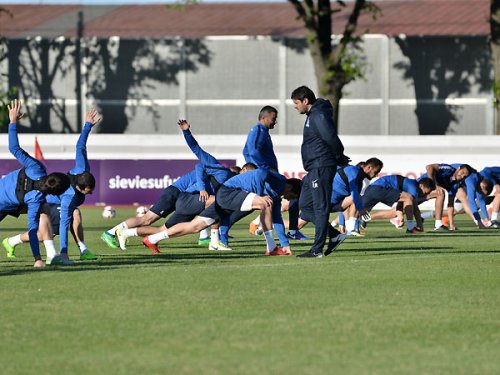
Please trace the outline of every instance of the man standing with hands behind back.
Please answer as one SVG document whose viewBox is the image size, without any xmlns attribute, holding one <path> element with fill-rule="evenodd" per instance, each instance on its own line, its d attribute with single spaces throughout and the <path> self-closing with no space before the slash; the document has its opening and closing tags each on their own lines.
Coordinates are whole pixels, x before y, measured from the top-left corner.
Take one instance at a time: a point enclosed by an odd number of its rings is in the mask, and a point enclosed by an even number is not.
<svg viewBox="0 0 500 375">
<path fill-rule="evenodd" d="M 329 225 L 330 205 L 330 199 L 332 191 L 332 184 L 338 165 L 346 165 L 350 159 L 344 155 L 344 148 L 335 130 L 333 119 L 333 107 L 328 100 L 317 98 L 312 90 L 305 86 L 300 86 L 292 92 L 291 97 L 295 109 L 301 114 L 306 115 L 303 133 L 303 142 L 301 148 L 301 155 L 304 169 L 309 173 L 304 177 L 300 202 L 311 202 L 314 209 L 315 239 L 310 250 L 297 256 L 319 258 L 323 256 L 323 248 L 328 234 L 330 239 L 324 255 L 329 255 L 346 237 Z"/>
</svg>

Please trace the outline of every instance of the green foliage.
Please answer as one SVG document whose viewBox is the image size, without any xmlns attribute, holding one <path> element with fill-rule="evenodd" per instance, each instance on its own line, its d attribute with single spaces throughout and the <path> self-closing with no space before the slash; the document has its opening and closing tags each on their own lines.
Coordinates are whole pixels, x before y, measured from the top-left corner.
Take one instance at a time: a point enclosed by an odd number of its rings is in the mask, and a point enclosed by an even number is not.
<svg viewBox="0 0 500 375">
<path fill-rule="evenodd" d="M 98 238 L 101 232 L 134 214 L 135 210 L 120 208 L 116 219 L 102 220 L 99 209 L 83 209 L 86 241 L 92 251 L 100 255 L 100 261 L 76 262 L 75 266 L 35 271 L 27 244 L 17 248 L 18 259 L 8 261 L 4 252 L 0 252 L 0 278 L 2 282 L 0 367 L 5 374 L 244 374 L 500 374 L 498 357 L 500 304 L 500 275 L 498 271 L 498 230 L 477 231 L 465 215 L 458 219 L 459 233 L 426 232 L 420 235 L 406 235 L 385 221 L 371 221 L 365 238 L 350 238 L 331 256 L 320 259 L 300 259 L 293 257 L 264 257 L 265 243 L 262 237 L 251 236 L 247 231 L 249 218 L 231 231 L 233 252 L 221 254 L 197 247 L 195 235 L 164 241 L 160 247 L 164 255 L 152 256 L 137 238 L 131 239 L 128 251 L 108 249 Z M 26 229 L 26 221 L 7 218 L 2 223 L 0 239 Z M 308 249 L 310 241 L 292 242 L 293 252 L 299 253 Z M 76 245 L 70 243 L 70 256 L 76 259 Z M 313 235 L 313 227 L 306 227 L 304 233 Z"/>
<path fill-rule="evenodd" d="M 499 107 L 500 109 L 500 79 L 493 81 L 492 87 L 494 98 L 493 97 L 494 103 L 494 107 L 498 109 Z"/>
</svg>

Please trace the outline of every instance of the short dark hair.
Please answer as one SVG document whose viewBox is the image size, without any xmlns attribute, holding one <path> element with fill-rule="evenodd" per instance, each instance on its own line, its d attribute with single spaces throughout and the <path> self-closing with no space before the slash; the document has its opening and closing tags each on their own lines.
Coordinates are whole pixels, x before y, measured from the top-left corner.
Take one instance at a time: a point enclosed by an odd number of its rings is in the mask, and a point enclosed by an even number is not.
<svg viewBox="0 0 500 375">
<path fill-rule="evenodd" d="M 231 166 L 228 168 L 231 172 L 235 174 L 239 174 L 240 173 L 242 168 L 239 168 L 241 167 L 234 165 L 236 166 Z"/>
<path fill-rule="evenodd" d="M 254 163 L 248 162 L 249 163 L 245 163 L 242 167 L 242 169 L 245 168 L 250 170 L 254 170 L 258 168 L 257 167 Z"/>
<path fill-rule="evenodd" d="M 87 188 L 94 189 L 96 184 L 95 177 L 89 172 L 84 172 L 82 173 L 77 175 L 76 178 L 76 186 L 83 190 Z"/>
<path fill-rule="evenodd" d="M 419 186 L 420 184 L 427 188 L 431 189 L 429 190 L 434 190 L 436 189 L 436 185 L 434 181 L 426 176 L 418 181 Z"/>
<path fill-rule="evenodd" d="M 275 113 L 278 114 L 278 110 L 275 108 L 271 106 L 264 106 L 260 111 L 259 113 L 258 120 L 262 119 L 262 118 L 271 114 L 271 113 Z"/>
<path fill-rule="evenodd" d="M 70 179 L 66 174 L 58 172 L 54 172 L 44 177 L 40 180 L 40 184 L 39 189 L 41 192 L 45 194 L 60 195 L 68 189 L 70 185 Z"/>
<path fill-rule="evenodd" d="M 375 157 L 373 157 L 367 160 L 366 159 L 365 166 L 370 165 L 376 167 L 380 167 L 382 170 L 383 166 L 383 162 L 379 159 Z"/>
<path fill-rule="evenodd" d="M 293 193 L 299 197 L 301 192 L 302 182 L 303 181 L 297 178 L 288 178 L 286 181 L 286 183 L 290 185 L 292 189 L 291 189 Z"/>
<path fill-rule="evenodd" d="M 301 86 L 292 91 L 291 98 L 293 100 L 297 100 L 304 101 L 307 97 L 309 104 L 314 104 L 316 100 L 316 97 L 314 93 L 309 87 L 305 86 Z"/>
<path fill-rule="evenodd" d="M 475 170 L 470 165 L 466 164 L 462 164 L 461 166 L 460 164 L 460 169 L 466 169 L 468 171 L 469 175 L 473 173 Z"/>
<path fill-rule="evenodd" d="M 480 183 L 482 183 L 484 185 L 487 192 L 487 195 L 491 194 L 491 193 L 493 189 L 493 182 L 491 180 L 487 179 L 483 179 Z"/>
</svg>

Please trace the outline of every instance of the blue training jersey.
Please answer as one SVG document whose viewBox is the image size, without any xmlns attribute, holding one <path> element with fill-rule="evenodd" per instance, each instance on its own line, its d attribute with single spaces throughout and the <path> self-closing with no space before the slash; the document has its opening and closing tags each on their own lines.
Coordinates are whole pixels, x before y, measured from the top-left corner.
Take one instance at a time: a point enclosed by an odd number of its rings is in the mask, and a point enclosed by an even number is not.
<svg viewBox="0 0 500 375">
<path fill-rule="evenodd" d="M 495 185 L 500 184 L 500 167 L 499 167 L 493 166 L 495 167 L 486 167 L 482 170 L 479 172 L 482 177 L 489 180 Z"/>
<path fill-rule="evenodd" d="M 215 194 L 217 186 L 214 186 L 214 182 L 210 178 L 214 178 L 218 185 L 219 185 L 236 175 L 220 163 L 214 156 L 202 149 L 190 131 L 189 129 L 183 132 L 185 140 L 192 151 L 201 162 L 196 167 L 197 187 L 199 191 L 205 190 L 211 195 Z"/>
<path fill-rule="evenodd" d="M 420 193 L 420 189 L 418 185 L 418 181 L 413 179 L 407 178 L 403 178 L 402 188 L 400 185 L 400 181 L 403 176 L 395 175 L 388 175 L 379 178 L 370 185 L 381 186 L 389 189 L 393 189 L 410 194 L 414 199 L 418 198 Z"/>
<path fill-rule="evenodd" d="M 484 195 L 480 190 L 480 183 L 484 178 L 477 172 L 473 172 L 464 180 L 462 185 L 466 192 L 469 205 L 474 218 L 478 221 L 482 218 L 479 215 L 478 208 L 476 202 L 476 198 L 481 210 L 482 217 L 486 218 L 488 217 L 486 205 L 486 200 Z"/>
<path fill-rule="evenodd" d="M 278 164 L 276 156 L 274 152 L 272 140 L 267 127 L 260 123 L 258 123 L 249 132 L 243 151 L 243 155 L 246 162 L 250 162 L 254 164 L 259 168 L 266 168 L 277 171 L 278 169 Z"/>
<path fill-rule="evenodd" d="M 351 195 L 356 208 L 359 211 L 363 209 L 362 201 L 360 194 L 365 176 L 365 174 L 361 168 L 357 166 L 347 165 L 349 166 L 338 168 L 333 181 L 331 200 L 332 205 L 335 205 L 343 201 L 343 199 Z M 347 180 L 347 185 L 343 176 L 344 175 Z"/>
<path fill-rule="evenodd" d="M 19 174 L 20 168 L 8 174 L 0 180 L 0 212 L 7 213 L 18 210 L 25 205 L 27 206 L 28 224 L 28 231 L 31 250 L 34 256 L 40 256 L 39 244 L 37 234 L 41 208 L 45 201 L 45 197 L 43 193 L 38 190 L 27 191 L 24 197 L 24 202 L 19 202 L 16 193 L 17 181 Z M 31 156 L 19 146 L 16 124 L 11 123 L 8 128 L 9 150 L 19 162 L 24 166 L 27 177 L 33 180 L 39 180 L 47 175 L 46 170 L 42 163 Z"/>
<path fill-rule="evenodd" d="M 453 181 L 452 178 L 454 173 L 458 167 L 463 164 L 447 164 L 441 163 L 443 164 L 439 164 L 438 171 L 435 172 L 434 176 L 434 180 L 437 185 L 443 187 L 448 193 L 448 195 L 456 195 L 457 190 L 460 186 L 460 181 Z M 424 178 L 429 177 L 427 173 L 425 173 L 416 180 L 418 181 Z"/>
</svg>

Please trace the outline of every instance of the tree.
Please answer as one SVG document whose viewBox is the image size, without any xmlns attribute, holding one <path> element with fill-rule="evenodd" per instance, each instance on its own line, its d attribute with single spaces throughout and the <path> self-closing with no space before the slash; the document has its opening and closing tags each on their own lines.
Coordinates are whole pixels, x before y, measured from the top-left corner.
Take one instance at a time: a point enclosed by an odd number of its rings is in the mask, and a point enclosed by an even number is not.
<svg viewBox="0 0 500 375">
<path fill-rule="evenodd" d="M 490 13 L 490 27 L 491 31 L 490 46 L 491 56 L 494 73 L 494 79 L 493 88 L 496 112 L 496 130 L 495 134 L 500 135 L 500 3 L 496 0 L 491 0 Z"/>
<path fill-rule="evenodd" d="M 361 38 L 355 34 L 359 17 L 363 11 L 370 13 L 375 17 L 379 12 L 379 8 L 370 1 L 362 0 L 355 0 L 351 13 L 345 26 L 343 34 L 337 39 L 332 39 L 332 15 L 346 8 L 345 2 L 340 0 L 333 1 L 329 0 L 288 0 L 295 8 L 307 31 L 306 39 L 311 54 L 320 95 L 330 101 L 334 108 L 334 122 L 338 127 L 339 109 L 339 104 L 344 86 L 355 79 L 363 77 L 365 62 L 360 56 L 361 46 L 360 48 Z M 337 3 L 335 9 L 332 3 Z"/>
</svg>

